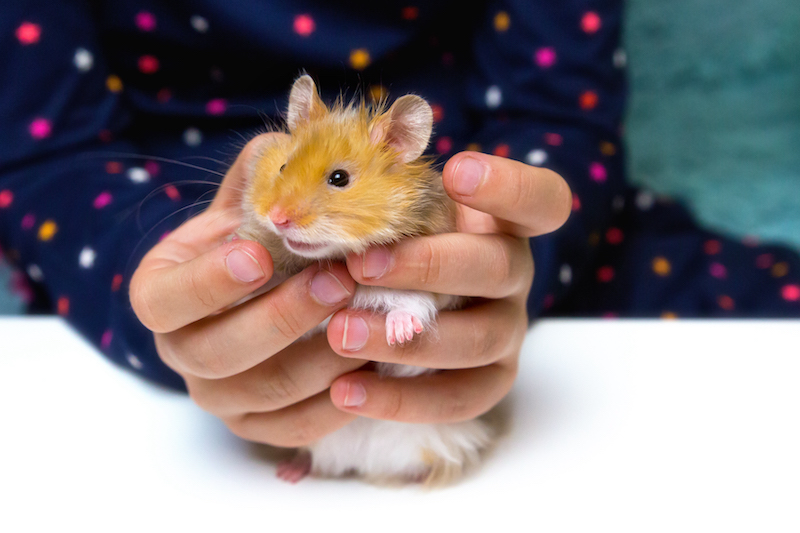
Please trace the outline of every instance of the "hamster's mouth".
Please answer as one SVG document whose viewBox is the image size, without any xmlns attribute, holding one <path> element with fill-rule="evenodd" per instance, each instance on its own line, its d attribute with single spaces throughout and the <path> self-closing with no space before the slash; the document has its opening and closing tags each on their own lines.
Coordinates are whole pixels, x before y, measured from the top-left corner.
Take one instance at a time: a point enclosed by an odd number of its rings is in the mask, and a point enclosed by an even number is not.
<svg viewBox="0 0 800 533">
<path fill-rule="evenodd" d="M 329 243 L 321 243 L 313 244 L 296 241 L 286 238 L 284 241 L 287 247 L 292 251 L 301 255 L 316 255 L 315 253 L 322 251 L 329 247 Z"/>
</svg>

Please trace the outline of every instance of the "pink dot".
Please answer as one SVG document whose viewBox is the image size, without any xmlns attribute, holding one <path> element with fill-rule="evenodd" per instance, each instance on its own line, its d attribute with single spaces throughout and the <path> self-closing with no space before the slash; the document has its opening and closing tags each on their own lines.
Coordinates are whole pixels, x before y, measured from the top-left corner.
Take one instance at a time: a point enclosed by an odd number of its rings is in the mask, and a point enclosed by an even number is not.
<svg viewBox="0 0 800 533">
<path fill-rule="evenodd" d="M 113 338 L 113 332 L 110 330 L 106 330 L 102 335 L 100 343 L 102 349 L 107 349 L 110 345 Z"/>
<path fill-rule="evenodd" d="M 614 269 L 610 266 L 601 266 L 597 271 L 597 277 L 598 281 L 605 283 L 609 282 L 614 279 L 615 273 Z"/>
<path fill-rule="evenodd" d="M 602 164 L 597 162 L 593 162 L 590 166 L 589 171 L 591 177 L 594 181 L 599 182 L 605 182 L 607 178 L 607 173 L 606 168 Z"/>
<path fill-rule="evenodd" d="M 583 31 L 587 33 L 592 34 L 596 32 L 600 29 L 601 25 L 601 20 L 598 14 L 594 12 L 590 11 L 584 14 L 581 20 L 581 27 Z"/>
<path fill-rule="evenodd" d="M 548 145 L 555 146 L 559 146 L 563 143 L 563 138 L 560 134 L 556 133 L 545 133 L 544 137 L 545 141 Z"/>
<path fill-rule="evenodd" d="M 15 33 L 17 38 L 21 44 L 26 45 L 34 44 L 39 41 L 41 34 L 41 28 L 38 24 L 27 22 L 23 22 L 17 29 Z"/>
<path fill-rule="evenodd" d="M 5 190 L 0 191 L 0 208 L 7 208 L 12 203 L 13 199 L 13 193 L 9 190 L 5 189 Z"/>
<path fill-rule="evenodd" d="M 544 297 L 542 305 L 544 309 L 550 309 L 553 305 L 555 301 L 555 298 L 553 294 L 548 294 Z"/>
<path fill-rule="evenodd" d="M 152 74 L 158 71 L 160 66 L 159 61 L 157 58 L 151 55 L 144 55 L 139 58 L 138 63 L 138 67 L 140 71 L 145 74 Z"/>
<path fill-rule="evenodd" d="M 785 300 L 795 302 L 800 301 L 800 285 L 794 284 L 790 284 L 784 286 L 781 291 L 782 296 Z"/>
<path fill-rule="evenodd" d="M 158 176 L 160 172 L 160 166 L 158 162 L 149 160 L 144 163 L 144 168 L 147 172 L 149 174 L 153 177 Z"/>
<path fill-rule="evenodd" d="M 614 312 L 605 312 L 600 316 L 604 319 L 614 319 L 618 318 L 618 314 Z"/>
<path fill-rule="evenodd" d="M 171 230 L 165 232 L 159 237 L 159 241 L 163 241 L 165 239 L 171 234 Z"/>
<path fill-rule="evenodd" d="M 769 268 L 773 265 L 774 261 L 774 256 L 769 253 L 764 253 L 756 257 L 756 264 L 757 268 L 761 269 L 765 269 Z"/>
<path fill-rule="evenodd" d="M 579 211 L 581 208 L 581 202 L 578 196 L 578 195 L 573 193 L 572 200 L 572 211 Z"/>
<path fill-rule="evenodd" d="M 556 54 L 555 50 L 551 47 L 543 47 L 538 49 L 535 53 L 535 61 L 537 65 L 543 68 L 548 68 L 552 66 L 556 61 Z"/>
<path fill-rule="evenodd" d="M 23 217 L 21 221 L 21 225 L 22 229 L 28 230 L 34 227 L 36 220 L 34 213 L 28 213 Z"/>
<path fill-rule="evenodd" d="M 49 136 L 52 131 L 52 127 L 50 121 L 44 118 L 35 118 L 29 126 L 29 132 L 31 136 L 35 139 L 43 139 Z"/>
<path fill-rule="evenodd" d="M 453 145 L 451 138 L 447 137 L 441 137 L 436 143 L 435 147 L 438 153 L 443 154 L 448 152 L 452 149 Z"/>
<path fill-rule="evenodd" d="M 104 191 L 99 194 L 94 200 L 93 205 L 95 209 L 100 209 L 105 207 L 110 204 L 113 198 L 110 192 Z"/>
<path fill-rule="evenodd" d="M 226 100 L 222 99 L 213 99 L 206 103 L 206 112 L 212 115 L 219 115 L 224 113 L 227 108 L 227 104 Z"/>
<path fill-rule="evenodd" d="M 722 263 L 715 262 L 710 265 L 709 271 L 711 276 L 720 279 L 725 279 L 727 276 L 727 269 Z"/>
<path fill-rule="evenodd" d="M 142 31 L 149 32 L 155 30 L 156 26 L 156 18 L 151 12 L 142 11 L 137 14 L 135 18 L 135 22 L 137 27 Z"/>
<path fill-rule="evenodd" d="M 173 185 L 169 185 L 165 188 L 165 192 L 170 199 L 174 201 L 180 200 L 181 196 L 177 188 Z"/>
<path fill-rule="evenodd" d="M 302 14 L 296 16 L 294 20 L 293 27 L 295 32 L 301 36 L 306 37 L 313 33 L 315 29 L 315 23 L 313 19 L 310 15 L 306 14 Z"/>
</svg>

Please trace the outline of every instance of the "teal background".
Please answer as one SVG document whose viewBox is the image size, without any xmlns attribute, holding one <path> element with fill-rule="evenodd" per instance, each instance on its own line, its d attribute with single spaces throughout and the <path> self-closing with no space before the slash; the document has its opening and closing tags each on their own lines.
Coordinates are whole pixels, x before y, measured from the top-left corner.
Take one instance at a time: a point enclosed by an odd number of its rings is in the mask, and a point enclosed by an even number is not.
<svg viewBox="0 0 800 533">
<path fill-rule="evenodd" d="M 668 2 L 628 0 L 624 36 L 631 92 L 625 130 L 631 182 L 685 201 L 704 226 L 738 237 L 755 235 L 764 240 L 785 242 L 800 250 L 800 0 L 672 0 Z M 2 290 L 8 283 L 9 269 L 0 264 L 0 315 L 21 312 L 22 302 Z"/>
</svg>

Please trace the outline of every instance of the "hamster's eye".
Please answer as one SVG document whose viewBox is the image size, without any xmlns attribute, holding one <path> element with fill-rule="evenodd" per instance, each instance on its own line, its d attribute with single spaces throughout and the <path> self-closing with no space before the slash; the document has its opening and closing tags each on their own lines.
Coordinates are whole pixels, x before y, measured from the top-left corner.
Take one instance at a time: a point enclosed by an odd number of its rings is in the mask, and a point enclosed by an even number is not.
<svg viewBox="0 0 800 533">
<path fill-rule="evenodd" d="M 338 187 L 345 187 L 349 182 L 349 174 L 345 170 L 337 169 L 330 174 L 328 178 L 328 184 Z"/>
<path fill-rule="evenodd" d="M 282 173 L 286 167 L 286 164 L 284 164 L 280 167 L 279 172 L 281 172 Z"/>
</svg>

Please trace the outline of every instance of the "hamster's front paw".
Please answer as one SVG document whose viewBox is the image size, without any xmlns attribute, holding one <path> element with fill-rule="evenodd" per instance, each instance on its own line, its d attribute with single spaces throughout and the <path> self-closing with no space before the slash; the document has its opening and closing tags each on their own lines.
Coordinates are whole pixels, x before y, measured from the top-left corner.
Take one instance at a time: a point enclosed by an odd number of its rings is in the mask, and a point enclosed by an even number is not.
<svg viewBox="0 0 800 533">
<path fill-rule="evenodd" d="M 386 337 L 387 343 L 391 346 L 397 344 L 401 345 L 413 339 L 415 334 L 420 334 L 423 330 L 423 326 L 421 320 L 409 312 L 404 310 L 393 310 L 388 313 L 386 317 Z"/>
<path fill-rule="evenodd" d="M 290 483 L 296 483 L 305 477 L 310 473 L 312 464 L 312 458 L 310 453 L 305 450 L 298 450 L 295 456 L 290 459 L 283 461 L 278 465 L 276 473 L 277 477 Z"/>
</svg>

